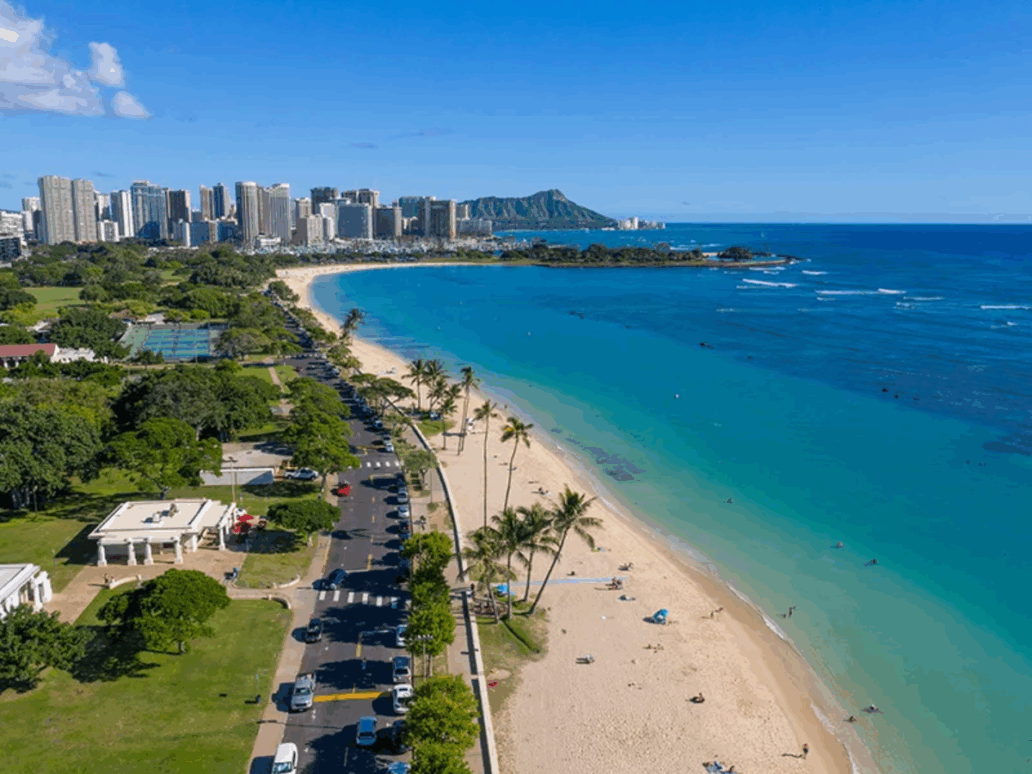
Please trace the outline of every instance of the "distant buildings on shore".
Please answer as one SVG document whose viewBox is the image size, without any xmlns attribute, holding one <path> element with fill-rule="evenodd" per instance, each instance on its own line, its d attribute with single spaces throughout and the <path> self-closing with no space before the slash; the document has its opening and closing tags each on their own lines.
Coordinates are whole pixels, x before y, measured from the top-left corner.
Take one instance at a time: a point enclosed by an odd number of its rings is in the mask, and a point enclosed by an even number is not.
<svg viewBox="0 0 1032 774">
<path fill-rule="evenodd" d="M 17 259 L 28 242 L 48 244 L 114 242 L 129 238 L 190 246 L 221 242 L 237 242 L 243 250 L 297 247 L 333 249 L 353 240 L 401 240 L 406 237 L 445 240 L 492 235 L 492 221 L 470 217 L 470 206 L 429 196 L 404 196 L 389 204 L 381 204 L 379 191 L 367 188 L 342 191 L 335 187 L 312 187 L 309 197 L 291 198 L 289 184 L 279 182 L 267 187 L 252 181 L 235 182 L 235 203 L 226 184 L 199 187 L 198 209 L 193 209 L 190 190 L 168 189 L 145 180 L 135 181 L 128 189 L 103 193 L 95 190 L 92 181 L 48 175 L 38 178 L 40 196 L 23 198 L 21 212 L 0 211 L 0 262 Z"/>
<path fill-rule="evenodd" d="M 615 230 L 650 230 L 665 229 L 665 223 L 656 221 L 648 221 L 634 217 L 626 219 L 617 219 Z"/>
</svg>

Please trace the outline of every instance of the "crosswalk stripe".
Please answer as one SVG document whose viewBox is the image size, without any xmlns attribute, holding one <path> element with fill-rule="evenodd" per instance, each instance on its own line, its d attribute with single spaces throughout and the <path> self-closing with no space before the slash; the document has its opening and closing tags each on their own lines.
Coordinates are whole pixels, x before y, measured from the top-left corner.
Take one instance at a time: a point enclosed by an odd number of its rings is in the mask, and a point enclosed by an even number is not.
<svg viewBox="0 0 1032 774">
<path fill-rule="evenodd" d="M 362 595 L 362 604 L 367 604 L 369 596 L 368 592 L 363 592 Z"/>
<path fill-rule="evenodd" d="M 326 597 L 326 591 L 321 591 L 319 594 L 318 599 L 321 601 L 325 599 Z"/>
<path fill-rule="evenodd" d="M 334 593 L 333 597 L 333 601 L 335 602 L 339 601 L 340 595 L 340 590 L 335 590 Z"/>
<path fill-rule="evenodd" d="M 354 601 L 355 593 L 356 592 L 352 591 L 348 593 L 347 602 L 348 604 L 352 604 Z"/>
<path fill-rule="evenodd" d="M 377 596 L 376 600 L 376 604 L 377 608 L 382 606 L 383 598 L 382 596 Z"/>
</svg>

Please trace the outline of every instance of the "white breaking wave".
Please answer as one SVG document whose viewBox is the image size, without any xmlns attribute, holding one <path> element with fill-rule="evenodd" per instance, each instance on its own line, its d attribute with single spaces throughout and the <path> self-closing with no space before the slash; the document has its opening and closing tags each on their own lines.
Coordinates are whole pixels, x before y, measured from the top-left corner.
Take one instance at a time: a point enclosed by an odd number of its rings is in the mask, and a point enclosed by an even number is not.
<svg viewBox="0 0 1032 774">
<path fill-rule="evenodd" d="M 905 299 L 908 301 L 917 301 L 921 302 L 934 301 L 940 301 L 945 299 L 941 296 L 933 297 L 909 297 L 909 296 Z"/>
<path fill-rule="evenodd" d="M 987 310 L 1027 310 L 1032 309 L 1032 306 L 1026 305 L 981 305 L 980 309 Z"/>
<path fill-rule="evenodd" d="M 758 285 L 768 287 L 782 287 L 789 288 L 796 287 L 797 283 L 775 282 L 747 279 L 743 279 L 742 282 L 754 285 Z"/>
<path fill-rule="evenodd" d="M 736 309 L 732 308 L 718 308 L 716 311 L 719 313 L 733 312 L 737 311 Z"/>
<path fill-rule="evenodd" d="M 907 293 L 905 290 L 900 290 L 879 288 L 878 291 L 879 293 L 886 294 L 899 295 Z"/>
<path fill-rule="evenodd" d="M 828 273 L 825 271 L 820 271 L 802 270 L 801 273 L 809 275 L 825 275 Z"/>
<path fill-rule="evenodd" d="M 830 295 L 835 296 L 844 295 L 869 295 L 876 294 L 878 291 L 864 290 L 817 290 L 816 293 L 823 295 Z"/>
</svg>

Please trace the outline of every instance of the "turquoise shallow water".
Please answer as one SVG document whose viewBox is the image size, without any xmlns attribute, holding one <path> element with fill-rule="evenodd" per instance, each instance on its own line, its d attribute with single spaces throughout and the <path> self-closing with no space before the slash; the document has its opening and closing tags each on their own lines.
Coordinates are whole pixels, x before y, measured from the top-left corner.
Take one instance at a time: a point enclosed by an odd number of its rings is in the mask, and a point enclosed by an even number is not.
<svg viewBox="0 0 1032 774">
<path fill-rule="evenodd" d="M 692 545 L 787 633 L 848 710 L 863 718 L 857 727 L 884 772 L 1028 771 L 1032 748 L 1028 724 L 1032 680 L 1026 644 L 1032 629 L 1027 593 L 1030 485 L 1028 363 L 1031 313 L 1018 307 L 1029 304 L 1020 232 L 891 234 L 880 244 L 877 232 L 762 227 L 764 242 L 814 259 L 777 273 L 688 270 L 569 270 L 493 267 L 426 268 L 364 272 L 322 279 L 312 290 L 317 304 L 333 314 L 359 304 L 368 314 L 363 334 L 407 356 L 440 356 L 453 366 L 473 362 L 488 384 L 579 455 L 620 499 L 654 525 Z M 685 227 L 662 236 L 728 244 L 747 242 L 745 227 Z M 857 711 L 873 701 L 884 713 L 870 718 Z M 799 606 L 792 619 L 776 618 L 791 605 Z M 897 251 L 909 237 L 924 247 Z M 627 238 L 611 232 L 584 239 Z"/>
</svg>

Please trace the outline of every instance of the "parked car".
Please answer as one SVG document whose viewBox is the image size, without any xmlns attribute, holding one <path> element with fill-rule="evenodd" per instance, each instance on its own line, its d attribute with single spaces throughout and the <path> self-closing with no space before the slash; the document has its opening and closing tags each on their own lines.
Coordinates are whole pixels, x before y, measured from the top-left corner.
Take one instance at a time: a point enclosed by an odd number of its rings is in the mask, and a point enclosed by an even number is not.
<svg viewBox="0 0 1032 774">
<path fill-rule="evenodd" d="M 356 743 L 360 746 L 370 746 L 374 745 L 377 739 L 377 720 L 375 716 L 364 716 L 358 722 L 356 736 Z"/>
<path fill-rule="evenodd" d="M 303 468 L 296 470 L 287 472 L 285 477 L 292 480 L 311 481 L 318 478 L 318 473 L 310 468 Z"/>
<path fill-rule="evenodd" d="M 275 754 L 272 769 L 272 774 L 293 774 L 297 771 L 298 757 L 298 749 L 296 745 L 292 743 L 283 743 L 278 746 Z"/>
<path fill-rule="evenodd" d="M 411 748 L 408 742 L 405 730 L 405 721 L 403 719 L 397 721 L 381 730 L 380 734 L 381 740 L 386 751 L 395 755 L 400 755 L 408 752 Z"/>
<path fill-rule="evenodd" d="M 405 504 L 409 502 L 409 498 L 407 489 L 402 488 L 404 489 L 400 489 L 396 497 L 398 504 Z"/>
<path fill-rule="evenodd" d="M 393 709 L 395 714 L 406 714 L 413 699 L 413 687 L 409 684 L 400 684 L 394 686 L 391 692 Z"/>
<path fill-rule="evenodd" d="M 343 568 L 339 568 L 332 571 L 329 575 L 326 581 L 326 587 L 331 590 L 339 589 L 341 585 L 347 578 L 347 573 Z"/>
<path fill-rule="evenodd" d="M 404 536 L 407 536 L 411 534 L 411 523 L 407 520 L 402 520 L 399 524 L 399 533 Z"/>
<path fill-rule="evenodd" d="M 313 643 L 321 641 L 323 636 L 323 623 L 321 619 L 317 618 L 311 618 L 305 632 L 305 640 L 309 643 Z"/>
<path fill-rule="evenodd" d="M 404 635 L 407 628 L 407 624 L 400 624 L 395 629 L 395 643 L 396 647 L 405 647 Z"/>
<path fill-rule="evenodd" d="M 398 684 L 406 683 L 411 684 L 411 659 L 407 656 L 396 656 L 393 660 L 393 666 L 392 675 L 393 683 Z"/>
<path fill-rule="evenodd" d="M 316 683 L 314 672 L 298 674 L 294 684 L 291 697 L 290 707 L 291 711 L 303 711 L 311 708 L 313 704 L 314 694 Z"/>
<path fill-rule="evenodd" d="M 384 448 L 387 453 L 395 453 L 395 448 L 392 441 L 388 440 L 384 442 Z"/>
<path fill-rule="evenodd" d="M 400 518 L 404 519 L 408 519 L 411 515 L 411 511 L 409 505 L 405 504 L 401 504 L 398 508 L 398 513 Z"/>
</svg>

